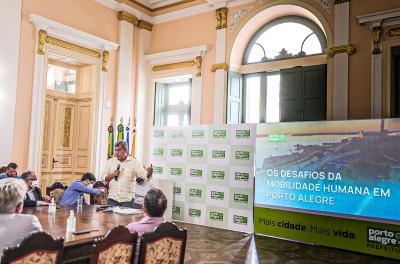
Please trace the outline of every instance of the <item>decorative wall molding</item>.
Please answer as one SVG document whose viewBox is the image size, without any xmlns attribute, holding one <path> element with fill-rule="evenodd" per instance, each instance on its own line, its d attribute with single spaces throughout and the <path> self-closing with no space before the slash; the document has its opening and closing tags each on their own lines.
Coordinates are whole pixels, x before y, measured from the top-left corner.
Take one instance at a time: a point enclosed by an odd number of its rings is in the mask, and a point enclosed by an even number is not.
<svg viewBox="0 0 400 264">
<path fill-rule="evenodd" d="M 218 70 L 222 69 L 226 71 L 229 69 L 229 65 L 225 63 L 220 63 L 218 64 L 213 64 L 211 68 L 211 72 L 216 72 Z"/>
<path fill-rule="evenodd" d="M 366 15 L 358 16 L 356 18 L 359 24 L 367 24 L 369 25 L 371 29 L 375 26 L 381 26 L 383 27 L 392 25 L 397 24 L 399 24 L 400 20 L 400 8 L 396 8 L 396 9 L 387 10 L 379 12 L 367 14 Z"/>
<path fill-rule="evenodd" d="M 201 76 L 202 58 L 201 56 L 197 56 L 194 60 L 185 61 L 173 63 L 166 64 L 153 66 L 152 69 L 153 72 L 167 71 L 170 70 L 182 69 L 196 67 L 196 76 L 199 77 Z"/>
<path fill-rule="evenodd" d="M 400 28 L 393 28 L 387 31 L 387 35 L 390 37 L 395 37 L 400 36 Z"/>
<path fill-rule="evenodd" d="M 356 48 L 352 45 L 351 44 L 349 45 L 344 45 L 333 47 L 327 49 L 327 55 L 328 57 L 332 57 L 336 54 L 341 53 L 346 53 L 350 55 L 355 53 L 356 52 Z"/>
<path fill-rule="evenodd" d="M 230 29 L 233 30 L 233 29 L 237 24 L 242 16 L 243 16 L 253 8 L 254 7 L 249 7 L 242 9 L 236 12 L 233 12 L 231 15 L 230 25 Z"/>
<path fill-rule="evenodd" d="M 332 0 L 319 0 L 320 5 L 323 7 L 326 12 L 330 14 L 331 12 Z"/>
<path fill-rule="evenodd" d="M 107 70 L 107 64 L 109 56 L 109 52 L 105 50 L 104 50 L 102 54 L 102 71 L 106 72 Z"/>
<path fill-rule="evenodd" d="M 344 3 L 349 2 L 351 1 L 349 0 L 333 0 L 333 4 L 335 5 Z"/>
<path fill-rule="evenodd" d="M 145 59 L 152 65 L 167 64 L 173 62 L 178 62 L 190 60 L 199 56 L 203 57 L 205 53 L 209 50 L 209 46 L 207 45 L 199 45 L 201 46 L 197 46 L 189 48 L 173 50 L 164 52 L 156 53 L 145 55 Z"/>
<path fill-rule="evenodd" d="M 225 7 L 221 8 L 219 8 L 215 10 L 216 16 L 216 28 L 217 30 L 222 29 L 227 27 L 227 15 L 228 9 Z"/>
<path fill-rule="evenodd" d="M 379 26 L 372 28 L 373 45 L 373 49 L 372 54 L 380 54 L 381 52 L 381 48 L 382 32 L 382 28 Z"/>
<path fill-rule="evenodd" d="M 153 26 L 154 25 L 150 23 L 142 20 L 139 20 L 138 23 L 138 27 L 141 29 L 145 29 L 149 31 L 152 31 Z"/>
<path fill-rule="evenodd" d="M 138 26 L 139 20 L 135 17 L 137 16 L 132 15 L 125 11 L 120 11 L 117 16 L 120 21 L 122 20 L 130 23 L 134 25 L 134 26 Z"/>
</svg>

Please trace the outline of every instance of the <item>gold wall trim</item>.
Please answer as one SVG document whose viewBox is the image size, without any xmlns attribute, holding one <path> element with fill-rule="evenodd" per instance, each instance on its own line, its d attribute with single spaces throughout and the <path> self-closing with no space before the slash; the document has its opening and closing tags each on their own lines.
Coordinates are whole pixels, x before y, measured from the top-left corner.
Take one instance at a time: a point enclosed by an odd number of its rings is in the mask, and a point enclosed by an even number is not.
<svg viewBox="0 0 400 264">
<path fill-rule="evenodd" d="M 139 22 L 137 18 L 134 16 L 124 11 L 120 11 L 117 16 L 120 21 L 122 20 L 130 23 L 134 25 L 135 26 L 137 26 Z"/>
<path fill-rule="evenodd" d="M 211 68 L 211 72 L 216 72 L 216 70 L 218 70 L 222 69 L 226 71 L 229 69 L 229 65 L 225 63 L 221 63 L 217 64 L 213 64 Z"/>
<path fill-rule="evenodd" d="M 47 32 L 43 30 L 39 30 L 38 41 L 38 54 L 43 55 L 44 53 L 44 45 L 46 41 L 47 33 Z"/>
<path fill-rule="evenodd" d="M 387 30 L 387 34 L 389 37 L 393 37 L 400 36 L 400 28 L 394 28 L 390 29 L 388 32 Z"/>
<path fill-rule="evenodd" d="M 201 56 L 197 56 L 195 59 L 196 71 L 196 76 L 199 77 L 201 76 L 202 59 L 202 57 Z"/>
<path fill-rule="evenodd" d="M 341 45 L 343 46 L 339 46 L 330 48 L 327 49 L 327 55 L 328 57 L 332 57 L 336 54 L 339 53 L 343 53 L 354 54 L 356 52 L 356 48 L 352 45 Z"/>
<path fill-rule="evenodd" d="M 179 69 L 188 68 L 194 67 L 196 65 L 196 61 L 194 60 L 190 60 L 192 61 L 186 61 L 174 63 L 161 65 L 157 65 L 152 67 L 153 72 L 157 72 L 171 70 Z"/>
<path fill-rule="evenodd" d="M 105 50 L 104 50 L 102 54 L 102 71 L 107 72 L 107 64 L 109 56 L 109 52 Z"/>
<path fill-rule="evenodd" d="M 159 11 L 170 8 L 174 7 L 188 3 L 196 1 L 197 0 L 184 0 L 177 2 L 162 6 L 158 7 L 153 9 L 135 0 L 128 0 L 131 2 L 149 11 L 154 12 Z"/>
<path fill-rule="evenodd" d="M 216 10 L 216 28 L 217 30 L 225 28 L 227 28 L 227 15 L 228 9 L 225 7 L 217 9 Z"/>
<path fill-rule="evenodd" d="M 149 31 L 152 31 L 153 26 L 154 25 L 150 23 L 142 20 L 140 20 L 139 19 L 138 24 L 137 26 L 141 29 L 145 29 Z"/>
<path fill-rule="evenodd" d="M 335 5 L 347 2 L 350 2 L 350 0 L 334 0 L 333 3 Z"/>
<path fill-rule="evenodd" d="M 381 52 L 381 47 L 380 49 L 382 37 L 382 28 L 378 26 L 379 27 L 375 27 L 372 29 L 373 45 L 373 49 L 372 54 L 380 54 Z"/>
</svg>

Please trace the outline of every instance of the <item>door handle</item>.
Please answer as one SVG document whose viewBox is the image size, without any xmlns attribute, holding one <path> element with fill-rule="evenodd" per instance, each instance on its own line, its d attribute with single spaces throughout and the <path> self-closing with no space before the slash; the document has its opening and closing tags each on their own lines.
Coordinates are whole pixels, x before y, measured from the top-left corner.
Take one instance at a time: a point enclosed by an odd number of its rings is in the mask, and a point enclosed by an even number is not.
<svg viewBox="0 0 400 264">
<path fill-rule="evenodd" d="M 55 167 L 54 164 L 59 162 L 59 161 L 54 159 L 54 158 L 53 156 L 52 167 L 53 169 Z"/>
</svg>

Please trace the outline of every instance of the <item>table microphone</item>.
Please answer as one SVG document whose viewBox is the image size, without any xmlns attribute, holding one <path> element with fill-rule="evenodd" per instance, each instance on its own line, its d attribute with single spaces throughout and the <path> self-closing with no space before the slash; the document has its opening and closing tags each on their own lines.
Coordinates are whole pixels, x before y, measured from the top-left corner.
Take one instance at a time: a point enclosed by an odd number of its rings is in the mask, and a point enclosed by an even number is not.
<svg viewBox="0 0 400 264">
<path fill-rule="evenodd" d="M 117 170 L 120 171 L 120 169 L 121 165 L 119 163 L 117 166 Z M 116 182 L 118 180 L 118 176 L 116 176 L 115 179 Z"/>
</svg>

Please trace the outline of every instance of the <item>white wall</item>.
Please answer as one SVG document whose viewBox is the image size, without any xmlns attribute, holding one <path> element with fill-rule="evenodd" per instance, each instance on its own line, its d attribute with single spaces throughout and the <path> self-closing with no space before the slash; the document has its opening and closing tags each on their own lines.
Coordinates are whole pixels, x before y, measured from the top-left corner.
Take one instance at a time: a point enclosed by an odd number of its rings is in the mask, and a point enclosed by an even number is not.
<svg viewBox="0 0 400 264">
<path fill-rule="evenodd" d="M 0 22 L 1 28 L 0 55 L 0 139 L 0 144 L 1 148 L 0 155 L 0 164 L 6 164 L 11 162 L 13 141 L 16 97 L 18 66 L 21 16 L 21 10 L 22 0 L 0 0 Z"/>
</svg>

